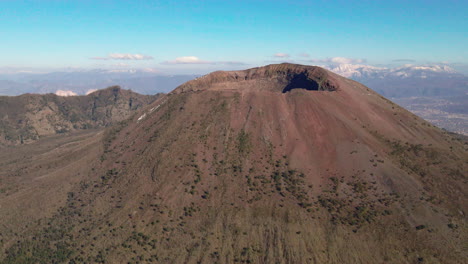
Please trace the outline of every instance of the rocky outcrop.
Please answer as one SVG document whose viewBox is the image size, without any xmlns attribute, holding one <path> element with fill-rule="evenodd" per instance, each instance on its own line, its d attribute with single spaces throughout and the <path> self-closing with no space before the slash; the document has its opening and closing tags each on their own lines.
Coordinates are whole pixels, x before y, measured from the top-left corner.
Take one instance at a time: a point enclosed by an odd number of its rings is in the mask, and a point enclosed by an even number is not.
<svg viewBox="0 0 468 264">
<path fill-rule="evenodd" d="M 156 96 L 141 95 L 115 86 L 100 90 L 85 96 L 61 97 L 54 94 L 47 94 L 43 95 L 35 94 L 29 94 L 13 97 L 0 97 L 0 143 L 9 144 L 27 143 L 44 136 L 67 132 L 77 130 L 104 127 L 123 120 L 131 116 L 135 111 L 152 102 L 158 97 Z"/>
</svg>

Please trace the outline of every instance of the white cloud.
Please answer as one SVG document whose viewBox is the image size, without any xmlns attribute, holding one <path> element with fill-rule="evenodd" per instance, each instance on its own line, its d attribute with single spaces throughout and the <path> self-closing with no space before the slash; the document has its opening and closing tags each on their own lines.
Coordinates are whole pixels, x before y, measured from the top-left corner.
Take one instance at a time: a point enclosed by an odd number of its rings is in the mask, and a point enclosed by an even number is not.
<svg viewBox="0 0 468 264">
<path fill-rule="evenodd" d="M 302 57 L 307 58 L 311 56 L 307 53 L 300 53 L 299 56 Z"/>
<path fill-rule="evenodd" d="M 120 53 L 112 53 L 105 57 L 93 57 L 90 59 L 99 60 L 152 60 L 153 58 L 152 56 L 140 54 L 136 54 Z"/>
<path fill-rule="evenodd" d="M 285 53 L 277 53 L 273 55 L 273 57 L 280 58 L 289 58 L 290 56 L 289 54 Z"/>
<path fill-rule="evenodd" d="M 245 65 L 244 63 L 236 61 L 211 61 L 203 60 L 195 56 L 186 56 L 182 57 L 179 57 L 173 60 L 167 61 L 162 62 L 161 64 L 171 65 L 176 64 L 201 64 L 222 65 Z"/>
<path fill-rule="evenodd" d="M 54 93 L 58 96 L 62 96 L 66 97 L 69 96 L 77 96 L 78 94 L 70 90 L 58 90 Z"/>
<path fill-rule="evenodd" d="M 90 89 L 84 94 L 88 95 L 94 92 L 98 91 L 98 89 Z"/>
</svg>

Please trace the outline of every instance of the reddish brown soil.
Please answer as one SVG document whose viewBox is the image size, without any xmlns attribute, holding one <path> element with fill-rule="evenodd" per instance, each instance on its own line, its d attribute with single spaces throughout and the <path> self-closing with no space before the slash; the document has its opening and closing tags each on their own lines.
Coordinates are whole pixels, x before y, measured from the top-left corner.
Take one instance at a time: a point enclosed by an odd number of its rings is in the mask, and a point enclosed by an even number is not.
<svg viewBox="0 0 468 264">
<path fill-rule="evenodd" d="M 105 132 L 100 165 L 93 169 L 80 185 L 75 187 L 60 211 L 48 221 L 64 233 L 59 240 L 43 236 L 51 231 L 46 228 L 36 234 L 42 244 L 31 242 L 31 236 L 21 236 L 19 246 L 11 246 L 19 236 L 5 235 L 5 259 L 17 260 L 28 253 L 18 248 L 45 251 L 43 244 L 63 242 L 71 252 L 65 259 L 79 262 L 140 263 L 160 262 L 185 263 L 460 263 L 468 256 L 463 244 L 466 239 L 467 185 L 466 165 L 467 159 L 466 142 L 452 137 L 360 84 L 317 67 L 282 64 L 234 72 L 217 72 L 189 82 L 157 100 L 133 118 Z M 49 259 L 61 259 L 55 250 Z"/>
</svg>

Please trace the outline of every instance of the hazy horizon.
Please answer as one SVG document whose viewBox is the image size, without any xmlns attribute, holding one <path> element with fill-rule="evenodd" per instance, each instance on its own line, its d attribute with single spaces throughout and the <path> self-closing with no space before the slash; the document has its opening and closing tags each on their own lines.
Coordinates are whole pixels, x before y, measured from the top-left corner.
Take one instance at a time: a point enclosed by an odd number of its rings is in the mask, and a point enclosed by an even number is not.
<svg viewBox="0 0 468 264">
<path fill-rule="evenodd" d="M 391 68 L 399 67 L 406 64 L 419 65 L 446 65 L 464 74 L 468 73 L 467 33 L 466 16 L 468 5 L 465 1 L 388 1 L 248 1 L 222 2 L 216 1 L 186 1 L 168 2 L 140 1 L 136 2 L 114 1 L 1 1 L 0 5 L 1 49 L 3 53 L 0 72 L 54 72 L 74 69 L 79 70 L 106 69 L 145 69 L 164 74 L 202 74 L 217 70 L 237 70 L 275 63 L 288 62 L 310 65 L 321 65 L 345 63 Z"/>
</svg>

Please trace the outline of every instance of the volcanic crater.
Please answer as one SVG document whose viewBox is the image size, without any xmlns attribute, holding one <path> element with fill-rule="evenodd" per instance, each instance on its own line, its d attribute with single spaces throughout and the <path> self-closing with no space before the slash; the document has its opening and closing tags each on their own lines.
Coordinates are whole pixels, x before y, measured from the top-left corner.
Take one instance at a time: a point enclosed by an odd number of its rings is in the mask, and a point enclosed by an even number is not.
<svg viewBox="0 0 468 264">
<path fill-rule="evenodd" d="M 307 66 L 285 63 L 281 64 L 271 65 L 240 71 L 220 71 L 209 74 L 188 82 L 178 87 L 173 93 L 178 93 L 182 92 L 206 90 L 252 90 L 259 91 L 263 90 L 286 93 L 294 89 L 303 89 L 311 91 L 337 91 L 339 86 L 331 73 L 322 68 L 314 66 Z"/>
</svg>

